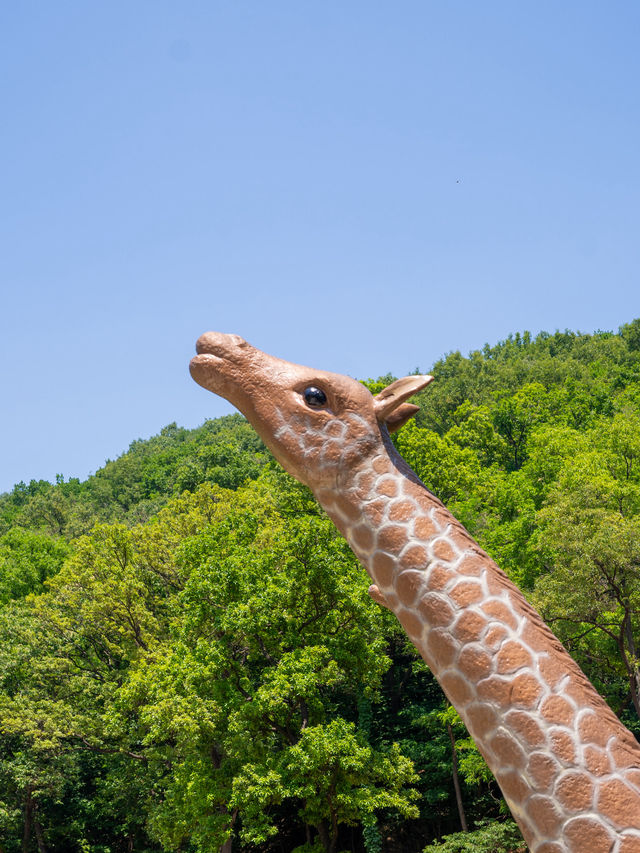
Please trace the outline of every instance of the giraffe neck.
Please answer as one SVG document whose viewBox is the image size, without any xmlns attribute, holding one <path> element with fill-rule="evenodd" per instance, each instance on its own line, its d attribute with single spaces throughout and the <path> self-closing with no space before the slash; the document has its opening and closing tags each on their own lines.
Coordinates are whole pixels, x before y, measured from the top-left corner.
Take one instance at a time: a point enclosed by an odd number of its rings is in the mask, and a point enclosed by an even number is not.
<svg viewBox="0 0 640 853">
<path fill-rule="evenodd" d="M 640 853 L 640 748 L 524 597 L 460 524 L 425 487 L 397 453 L 385 435 L 383 450 L 351 473 L 341 489 L 319 489 L 315 494 L 374 581 L 373 595 L 394 612 L 462 718 L 491 769 L 533 853 Z"/>
</svg>

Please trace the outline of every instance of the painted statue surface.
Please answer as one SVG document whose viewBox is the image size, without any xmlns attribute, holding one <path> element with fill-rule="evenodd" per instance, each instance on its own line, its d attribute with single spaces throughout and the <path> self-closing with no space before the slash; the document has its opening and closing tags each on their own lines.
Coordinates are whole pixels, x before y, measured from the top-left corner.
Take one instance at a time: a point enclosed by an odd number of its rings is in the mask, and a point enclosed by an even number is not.
<svg viewBox="0 0 640 853">
<path fill-rule="evenodd" d="M 465 723 L 496 778 L 532 853 L 640 853 L 640 745 L 620 722 L 524 596 L 399 456 L 388 436 L 418 410 L 406 400 L 433 380 L 431 376 L 411 376 L 398 380 L 375 396 L 354 379 L 282 361 L 254 348 L 239 336 L 210 332 L 200 336 L 190 367 L 193 378 L 203 387 L 226 398 L 244 414 L 284 469 L 309 487 L 347 541 L 372 580 L 369 592 L 377 602 L 393 611 Z"/>
</svg>

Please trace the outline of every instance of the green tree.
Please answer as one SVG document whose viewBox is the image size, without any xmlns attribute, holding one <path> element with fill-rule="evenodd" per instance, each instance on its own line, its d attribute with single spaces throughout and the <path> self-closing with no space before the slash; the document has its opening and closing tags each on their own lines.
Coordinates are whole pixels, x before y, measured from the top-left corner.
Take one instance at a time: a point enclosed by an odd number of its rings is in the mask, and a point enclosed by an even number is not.
<svg viewBox="0 0 640 853">
<path fill-rule="evenodd" d="M 382 615 L 367 596 L 367 583 L 348 548 L 328 520 L 317 515 L 282 515 L 273 494 L 259 482 L 231 498 L 232 510 L 213 527 L 184 542 L 178 549 L 186 583 L 178 597 L 180 617 L 173 624 L 174 640 L 166 652 L 139 660 L 121 694 L 123 715 L 135 714 L 147 749 L 165 751 L 172 765 L 163 800 L 154 811 L 151 826 L 158 839 L 173 850 L 188 838 L 198 851 L 219 850 L 236 826 L 246 842 L 261 843 L 276 832 L 283 813 L 314 829 L 327 849 L 334 849 L 337 826 L 363 819 L 380 808 L 410 811 L 412 793 L 401 791 L 413 779 L 409 761 L 392 745 L 374 749 L 343 715 L 356 715 L 359 696 L 364 692 L 373 696 L 390 661 L 385 654 Z M 317 776 L 324 774 L 328 785 L 316 787 L 312 798 L 304 779 L 315 761 Z M 352 749 L 361 757 L 355 765 Z"/>
<path fill-rule="evenodd" d="M 538 547 L 548 569 L 539 579 L 536 589 L 539 604 L 545 616 L 578 655 L 600 686 L 615 703 L 615 675 L 623 675 L 627 683 L 628 695 L 640 717 L 640 662 L 638 658 L 637 640 L 640 625 L 640 467 L 637 462 L 640 455 L 639 418 L 635 413 L 620 414 L 608 423 L 599 425 L 590 435 L 591 448 L 566 461 L 539 515 Z"/>
<path fill-rule="evenodd" d="M 296 745 L 289 749 L 285 761 L 285 790 L 287 795 L 301 801 L 300 815 L 305 822 L 316 827 L 322 844 L 327 853 L 334 853 L 337 846 L 339 825 L 344 824 L 370 823 L 370 819 L 378 810 L 391 809 L 406 817 L 418 817 L 418 810 L 414 804 L 418 796 L 417 792 L 409 786 L 417 780 L 412 762 L 402 755 L 396 743 L 384 752 L 376 750 L 356 733 L 354 724 L 337 718 L 326 725 L 317 725 L 305 729 Z"/>
<path fill-rule="evenodd" d="M 4 604 L 13 599 L 23 598 L 29 593 L 42 591 L 45 580 L 58 572 L 71 549 L 65 541 L 21 528 L 13 528 L 0 538 L 0 604 Z"/>
<path fill-rule="evenodd" d="M 441 841 L 430 844 L 423 849 L 423 853 L 525 853 L 528 849 L 516 824 L 511 820 L 502 820 L 500 821 L 487 821 L 479 822 L 478 826 L 474 831 L 456 833 L 449 835 Z"/>
</svg>

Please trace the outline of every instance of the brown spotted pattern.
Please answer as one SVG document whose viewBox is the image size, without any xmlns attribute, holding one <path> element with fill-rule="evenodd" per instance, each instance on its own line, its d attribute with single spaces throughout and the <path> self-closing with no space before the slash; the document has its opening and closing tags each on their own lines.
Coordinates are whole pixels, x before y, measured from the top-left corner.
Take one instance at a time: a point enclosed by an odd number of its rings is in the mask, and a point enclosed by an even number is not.
<svg viewBox="0 0 640 853">
<path fill-rule="evenodd" d="M 373 579 L 372 596 L 395 613 L 482 750 L 533 853 L 564 851 L 575 853 L 621 853 L 640 849 L 640 748 L 521 594 L 440 503 L 396 462 L 394 449 L 387 443 L 386 451 L 364 464 L 341 493 L 321 489 L 318 497 Z"/>
</svg>

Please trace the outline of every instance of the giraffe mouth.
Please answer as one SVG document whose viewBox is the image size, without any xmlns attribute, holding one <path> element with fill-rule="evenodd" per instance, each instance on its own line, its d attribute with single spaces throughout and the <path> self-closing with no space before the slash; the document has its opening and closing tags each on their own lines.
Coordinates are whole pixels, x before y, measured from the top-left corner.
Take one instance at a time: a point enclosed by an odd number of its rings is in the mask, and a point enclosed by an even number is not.
<svg viewBox="0 0 640 853">
<path fill-rule="evenodd" d="M 234 396 L 232 387 L 237 381 L 237 372 L 242 360 L 242 356 L 252 349 L 243 338 L 237 335 L 212 332 L 208 332 L 200 336 L 196 344 L 196 355 L 190 360 L 189 369 L 194 380 L 203 387 L 233 402 L 230 398 Z"/>
<path fill-rule="evenodd" d="M 207 352 L 208 353 L 199 353 L 190 360 L 189 365 L 189 370 L 192 377 L 196 382 L 209 390 L 219 393 L 216 388 L 211 385 L 217 385 L 216 379 L 223 380 L 224 367 L 229 363 L 227 359 L 216 354 Z"/>
<path fill-rule="evenodd" d="M 207 390 L 229 399 L 229 374 L 234 362 L 226 357 L 209 352 L 199 353 L 190 360 L 189 367 L 190 374 L 196 382 Z"/>
<path fill-rule="evenodd" d="M 212 353 L 199 353 L 190 360 L 190 367 L 209 364 L 210 365 L 219 365 L 224 363 L 228 360 L 223 356 Z"/>
<path fill-rule="evenodd" d="M 208 332 L 200 336 L 196 343 L 196 354 L 189 364 L 195 368 L 201 365 L 220 366 L 225 362 L 236 363 L 243 351 L 250 347 L 248 343 L 238 335 L 213 332 Z"/>
</svg>

